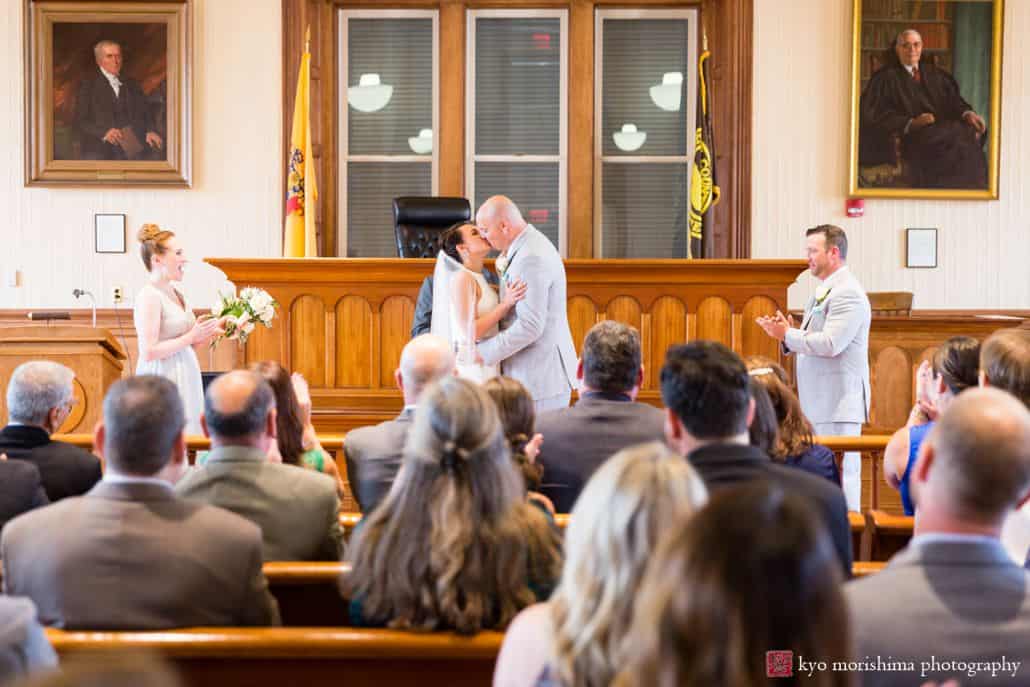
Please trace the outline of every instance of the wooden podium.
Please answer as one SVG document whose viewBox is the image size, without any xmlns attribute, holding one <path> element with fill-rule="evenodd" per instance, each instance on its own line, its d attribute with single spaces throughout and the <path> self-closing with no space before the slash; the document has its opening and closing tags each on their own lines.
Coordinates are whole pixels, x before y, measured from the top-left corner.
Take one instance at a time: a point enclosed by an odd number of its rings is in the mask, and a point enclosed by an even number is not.
<svg viewBox="0 0 1030 687">
<path fill-rule="evenodd" d="M 102 417 L 102 402 L 107 389 L 121 377 L 125 352 L 109 330 L 98 328 L 66 325 L 50 326 L 39 324 L 13 327 L 0 327 L 0 420 L 7 422 L 6 388 L 15 368 L 22 363 L 34 360 L 47 360 L 63 364 L 75 372 L 73 387 L 77 403 L 59 432 L 92 432 L 95 425 Z"/>
</svg>

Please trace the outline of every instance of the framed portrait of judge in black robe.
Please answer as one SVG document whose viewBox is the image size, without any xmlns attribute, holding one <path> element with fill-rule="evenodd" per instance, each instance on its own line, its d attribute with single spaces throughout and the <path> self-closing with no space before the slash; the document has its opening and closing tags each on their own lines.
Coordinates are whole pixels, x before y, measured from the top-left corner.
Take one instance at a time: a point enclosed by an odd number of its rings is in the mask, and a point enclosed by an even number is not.
<svg viewBox="0 0 1030 687">
<path fill-rule="evenodd" d="M 1003 0 L 854 0 L 853 61 L 849 195 L 862 197 L 998 199 L 1002 48 Z"/>
</svg>

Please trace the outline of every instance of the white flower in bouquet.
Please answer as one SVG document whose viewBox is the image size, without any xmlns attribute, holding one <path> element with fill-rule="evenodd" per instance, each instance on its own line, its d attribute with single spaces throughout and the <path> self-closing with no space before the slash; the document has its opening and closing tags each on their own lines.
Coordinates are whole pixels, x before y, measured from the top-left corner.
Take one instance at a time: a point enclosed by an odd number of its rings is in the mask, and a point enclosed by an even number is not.
<svg viewBox="0 0 1030 687">
<path fill-rule="evenodd" d="M 275 315 L 275 309 L 279 304 L 265 291 L 255 287 L 245 287 L 236 297 L 222 295 L 211 312 L 214 317 L 225 318 L 224 334 L 219 339 L 224 338 L 238 340 L 242 346 L 254 330 L 257 322 L 269 328 Z"/>
</svg>

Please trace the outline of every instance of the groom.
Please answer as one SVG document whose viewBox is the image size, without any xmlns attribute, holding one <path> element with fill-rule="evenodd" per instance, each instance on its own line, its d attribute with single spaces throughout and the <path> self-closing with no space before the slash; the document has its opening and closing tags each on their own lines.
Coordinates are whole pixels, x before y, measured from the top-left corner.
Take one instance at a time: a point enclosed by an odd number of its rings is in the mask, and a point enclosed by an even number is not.
<svg viewBox="0 0 1030 687">
<path fill-rule="evenodd" d="M 478 342 L 478 352 L 486 365 L 501 364 L 502 373 L 523 383 L 532 395 L 537 413 L 568 406 L 576 374 L 577 357 L 567 319 L 566 280 L 563 262 L 550 240 L 534 227 L 526 222 L 513 202 L 505 196 L 492 196 L 480 207 L 476 215 L 476 223 L 480 232 L 501 255 L 497 260 L 497 270 L 500 277 L 502 296 L 506 284 L 521 279 L 528 285 L 525 298 L 516 304 L 514 319 L 503 322 L 499 335 Z"/>
</svg>

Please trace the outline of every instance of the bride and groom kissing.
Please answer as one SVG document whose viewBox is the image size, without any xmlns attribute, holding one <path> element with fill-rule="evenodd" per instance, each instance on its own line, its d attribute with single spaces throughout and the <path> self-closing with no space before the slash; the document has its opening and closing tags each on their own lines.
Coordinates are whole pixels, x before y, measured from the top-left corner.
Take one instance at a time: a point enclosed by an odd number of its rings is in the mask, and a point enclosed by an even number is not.
<svg viewBox="0 0 1030 687">
<path fill-rule="evenodd" d="M 567 318 L 565 269 L 559 254 L 549 239 L 525 220 L 516 205 L 505 196 L 491 196 L 477 211 L 474 223 L 459 224 L 445 232 L 434 273 L 431 333 L 449 341 L 456 352 L 458 375 L 479 382 L 500 373 L 518 380 L 532 393 L 537 412 L 568 406 L 576 376 L 577 358 Z M 492 248 L 501 253 L 496 262 L 500 284 L 496 293 L 482 274 L 483 261 Z"/>
</svg>

